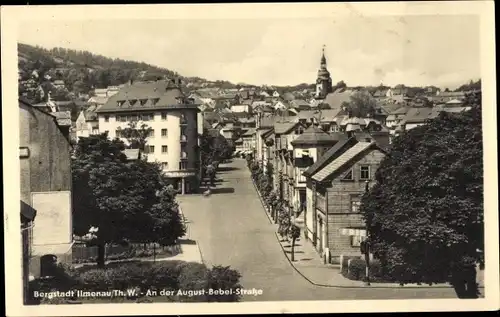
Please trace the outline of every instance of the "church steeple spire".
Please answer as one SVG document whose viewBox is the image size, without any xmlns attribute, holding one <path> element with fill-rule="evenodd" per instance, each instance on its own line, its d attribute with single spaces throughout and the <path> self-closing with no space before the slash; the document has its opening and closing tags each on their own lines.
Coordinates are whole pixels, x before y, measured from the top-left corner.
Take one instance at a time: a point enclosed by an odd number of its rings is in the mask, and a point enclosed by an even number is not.
<svg viewBox="0 0 500 317">
<path fill-rule="evenodd" d="M 322 69 L 326 69 L 326 64 L 325 49 L 326 45 L 323 45 L 322 50 L 322 55 L 320 65 Z"/>
<path fill-rule="evenodd" d="M 325 45 L 323 45 L 322 50 L 322 54 L 320 64 L 320 68 L 318 71 L 318 76 L 316 82 L 316 97 L 321 99 L 325 98 L 327 94 L 332 92 L 332 80 L 329 72 L 327 69 L 327 64 L 325 54 Z"/>
</svg>

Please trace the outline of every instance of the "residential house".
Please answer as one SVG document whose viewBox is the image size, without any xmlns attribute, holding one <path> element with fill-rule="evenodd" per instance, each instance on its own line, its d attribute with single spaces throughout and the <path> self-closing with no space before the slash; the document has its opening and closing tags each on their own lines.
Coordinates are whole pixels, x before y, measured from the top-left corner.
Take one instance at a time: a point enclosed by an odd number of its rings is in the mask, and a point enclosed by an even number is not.
<svg viewBox="0 0 500 317">
<path fill-rule="evenodd" d="M 58 123 L 58 119 L 47 109 L 38 108 L 23 100 L 19 100 L 20 139 L 19 148 L 20 167 L 21 209 L 21 227 L 23 247 L 23 283 L 26 297 L 27 284 L 30 279 L 44 276 L 51 275 L 54 263 L 58 262 L 70 264 L 72 260 L 73 227 L 72 222 L 72 190 L 71 167 L 71 147 L 69 137 L 69 130 L 66 126 L 62 128 Z M 67 119 L 60 119 L 60 124 L 67 124 Z"/>
<path fill-rule="evenodd" d="M 255 140 L 256 130 L 255 128 L 251 128 L 244 132 L 241 136 L 241 138 L 243 143 L 242 147 L 244 152 L 255 154 L 256 148 L 256 144 Z"/>
<path fill-rule="evenodd" d="M 276 118 L 275 116 L 262 113 L 255 113 L 256 127 L 255 141 L 256 145 L 256 152 L 255 159 L 264 169 L 266 165 L 265 154 L 266 148 L 264 134 L 268 133 L 269 131 L 273 129 Z"/>
<path fill-rule="evenodd" d="M 276 110 L 285 110 L 289 107 L 288 106 L 284 101 L 278 100 L 275 103 L 274 101 L 273 108 Z"/>
<path fill-rule="evenodd" d="M 108 100 L 108 97 L 98 95 L 100 96 L 94 96 L 88 99 L 88 101 L 87 101 L 89 105 L 97 106 L 101 106 L 105 104 Z"/>
<path fill-rule="evenodd" d="M 107 98 L 108 96 L 108 92 L 107 88 L 98 88 L 94 89 L 94 96 L 97 97 Z"/>
<path fill-rule="evenodd" d="M 279 96 L 281 96 L 279 92 L 275 90 L 272 94 L 272 97 L 276 99 L 279 98 L 281 97 Z"/>
<path fill-rule="evenodd" d="M 238 112 L 238 113 L 242 112 L 251 113 L 252 111 L 252 109 L 250 105 L 246 104 L 235 104 L 237 105 L 232 105 L 230 109 L 231 109 L 232 112 Z"/>
<path fill-rule="evenodd" d="M 180 88 L 180 80 L 160 80 L 153 82 L 138 82 L 122 87 L 118 93 L 110 97 L 106 104 L 97 110 L 100 133 L 107 132 L 110 138 L 119 138 L 127 142 L 121 132 L 125 128 L 132 122 L 144 123 L 152 129 L 144 151 L 148 161 L 161 163 L 164 175 L 174 183 L 182 194 L 196 191 L 199 183 L 199 173 L 200 154 L 198 146 L 198 105 L 184 95 Z"/>
<path fill-rule="evenodd" d="M 402 121 L 401 124 L 402 129 L 406 131 L 425 124 L 426 120 L 436 117 L 439 113 L 432 108 L 410 108 Z"/>
<path fill-rule="evenodd" d="M 307 180 L 307 210 L 305 214 L 305 233 L 306 239 L 311 241 L 314 246 L 326 263 L 339 263 L 342 255 L 360 256 L 360 244 L 366 234 L 364 222 L 359 210 L 361 198 L 368 185 L 374 178 L 374 174 L 385 155 L 386 151 L 371 138 L 365 134 L 350 130 L 347 139 L 340 140 L 303 173 Z"/>
<path fill-rule="evenodd" d="M 76 122 L 76 136 L 77 140 L 82 137 L 87 137 L 91 135 L 99 134 L 99 123 L 98 116 L 96 112 L 101 106 L 92 105 L 86 109 L 81 111 L 78 116 Z"/>
<path fill-rule="evenodd" d="M 315 125 L 311 125 L 301 134 L 297 138 L 291 142 L 293 149 L 293 196 L 292 201 L 293 211 L 293 215 L 299 223 L 304 220 L 304 212 L 306 208 L 306 188 L 307 178 L 301 174 L 314 163 L 330 148 L 334 145 L 341 139 L 345 137 L 343 133 L 327 133 Z"/>
<path fill-rule="evenodd" d="M 294 208 L 293 204 L 294 200 L 294 178 L 293 147 L 291 142 L 300 136 L 304 132 L 306 127 L 301 122 L 279 121 L 274 122 L 274 155 L 274 160 L 273 167 L 274 173 L 273 177 L 274 181 L 273 188 L 278 194 L 280 199 L 284 201 L 285 207 L 288 212 L 293 215 Z"/>
<path fill-rule="evenodd" d="M 410 108 L 408 107 L 403 106 L 399 106 L 399 108 L 395 110 L 391 111 L 386 119 L 386 127 L 389 128 L 390 132 L 391 135 L 395 135 L 397 127 L 399 126 Z"/>
</svg>

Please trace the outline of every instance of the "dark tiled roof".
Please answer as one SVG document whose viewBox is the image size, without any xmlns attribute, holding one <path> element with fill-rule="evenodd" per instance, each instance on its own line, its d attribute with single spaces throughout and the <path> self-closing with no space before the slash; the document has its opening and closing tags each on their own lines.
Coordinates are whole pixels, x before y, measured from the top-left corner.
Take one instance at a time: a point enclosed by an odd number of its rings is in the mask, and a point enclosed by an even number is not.
<svg viewBox="0 0 500 317">
<path fill-rule="evenodd" d="M 159 109 L 191 108 L 194 110 L 198 110 L 198 104 L 188 104 L 186 100 L 181 99 L 185 97 L 180 88 L 166 81 L 162 80 L 161 81 L 142 83 L 136 83 L 124 87 L 116 94 L 109 98 L 107 102 L 97 111 L 98 113 L 111 112 L 138 111 L 148 111 Z M 122 101 L 122 105 L 117 104 Z M 179 103 L 179 98 L 182 101 Z"/>
<path fill-rule="evenodd" d="M 404 119 L 403 118 L 404 123 L 422 123 L 431 118 L 434 117 L 435 113 L 432 108 L 410 108 L 406 115 Z"/>
<path fill-rule="evenodd" d="M 292 145 L 333 145 L 341 139 L 341 134 L 335 133 L 330 134 L 315 126 L 316 125 L 312 125 L 304 131 L 299 137 L 291 142 Z"/>
<path fill-rule="evenodd" d="M 355 137 L 348 138 L 345 134 L 337 143 L 326 152 L 313 164 L 305 171 L 303 173 L 304 176 L 310 176 L 314 174 L 321 168 L 331 159 L 340 153 L 346 146 L 351 145 L 357 143 L 357 141 Z"/>
</svg>

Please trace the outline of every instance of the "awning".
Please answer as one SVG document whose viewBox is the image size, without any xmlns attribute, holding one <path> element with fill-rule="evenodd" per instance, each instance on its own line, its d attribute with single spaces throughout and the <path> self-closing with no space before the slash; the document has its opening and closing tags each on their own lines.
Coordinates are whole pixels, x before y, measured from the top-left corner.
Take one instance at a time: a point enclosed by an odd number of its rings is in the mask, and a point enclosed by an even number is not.
<svg viewBox="0 0 500 317">
<path fill-rule="evenodd" d="M 32 207 L 26 203 L 21 200 L 21 215 L 29 221 L 33 221 L 36 215 L 36 210 Z"/>
<path fill-rule="evenodd" d="M 340 234 L 343 235 L 349 236 L 366 237 L 366 231 L 365 229 L 357 228 L 341 228 L 340 230 Z"/>
</svg>

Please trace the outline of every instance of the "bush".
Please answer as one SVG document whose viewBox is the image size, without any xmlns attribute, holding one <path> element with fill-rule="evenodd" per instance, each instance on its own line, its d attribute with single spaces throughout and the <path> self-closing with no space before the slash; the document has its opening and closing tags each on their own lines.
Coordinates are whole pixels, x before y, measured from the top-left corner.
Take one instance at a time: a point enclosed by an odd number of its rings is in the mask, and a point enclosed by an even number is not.
<svg viewBox="0 0 500 317">
<path fill-rule="evenodd" d="M 71 288 L 83 290 L 101 291 L 137 289 L 139 294 L 144 294 L 146 290 L 159 290 L 164 289 L 190 291 L 206 290 L 209 288 L 227 290 L 240 288 L 239 280 L 241 276 L 237 271 L 226 267 L 218 266 L 208 269 L 204 264 L 179 261 L 165 261 L 156 263 L 150 262 L 142 262 L 114 263 L 103 269 L 93 266 L 80 268 L 76 270 L 61 266 L 60 275 L 49 279 L 40 279 L 30 282 L 29 291 L 32 295 L 34 290 L 44 291 L 67 290 Z M 185 296 L 171 298 L 172 301 L 195 301 L 228 302 L 240 300 L 234 290 L 232 295 L 209 295 L 205 291 L 205 295 Z M 39 304 L 41 299 L 35 299 L 31 296 L 26 304 Z M 54 300 L 47 300 L 43 303 L 54 304 L 62 304 L 66 301 Z"/>
<path fill-rule="evenodd" d="M 223 290 L 233 290 L 233 294 L 225 295 L 209 295 L 206 299 L 210 302 L 234 302 L 239 301 L 241 296 L 238 294 L 236 294 L 236 289 L 241 288 L 241 286 L 239 283 L 241 276 L 237 270 L 231 269 L 228 265 L 227 267 L 219 266 L 214 266 L 208 273 L 208 288 L 216 290 L 222 289 Z"/>
<path fill-rule="evenodd" d="M 366 280 L 366 263 L 364 259 L 358 258 L 351 258 L 351 262 L 348 268 L 347 262 L 349 258 L 345 256 L 344 261 L 342 266 L 342 270 L 341 274 L 345 277 L 352 280 Z M 370 269 L 369 273 L 370 277 L 370 281 L 375 282 L 392 282 L 392 279 L 384 274 L 382 265 L 380 261 L 375 259 L 370 262 Z"/>
</svg>

